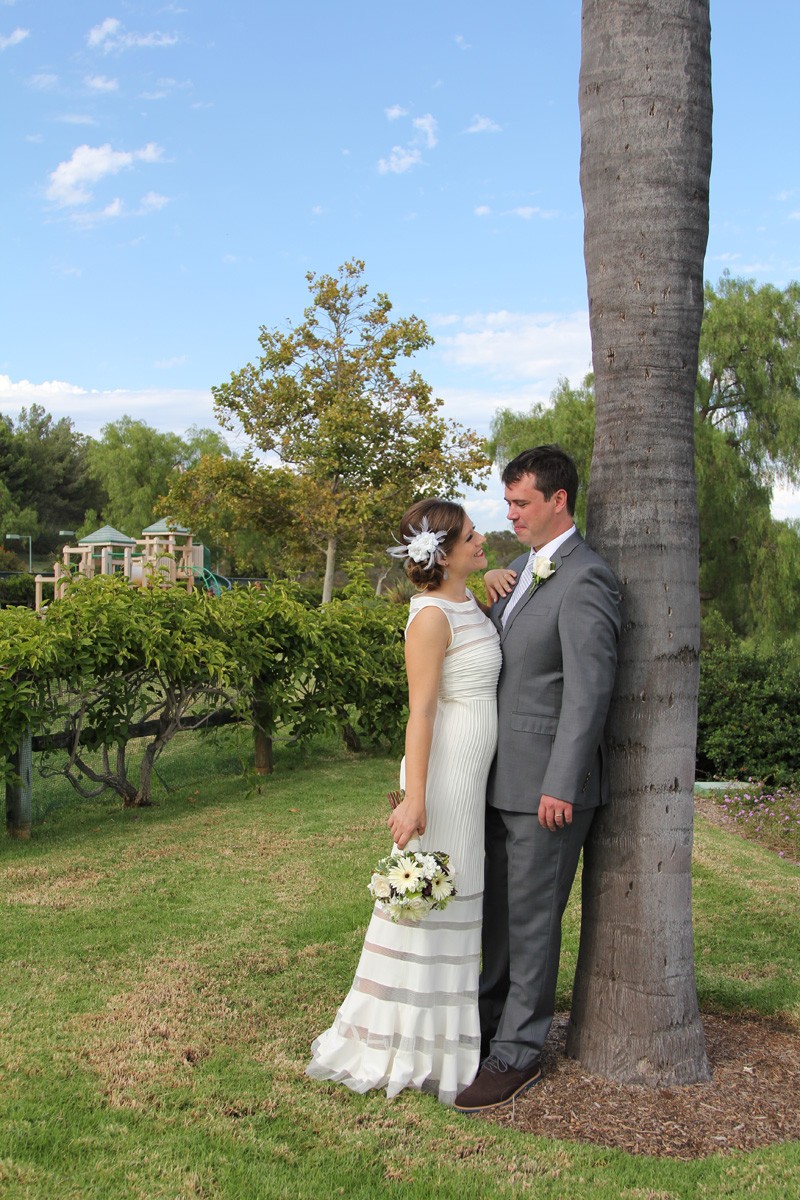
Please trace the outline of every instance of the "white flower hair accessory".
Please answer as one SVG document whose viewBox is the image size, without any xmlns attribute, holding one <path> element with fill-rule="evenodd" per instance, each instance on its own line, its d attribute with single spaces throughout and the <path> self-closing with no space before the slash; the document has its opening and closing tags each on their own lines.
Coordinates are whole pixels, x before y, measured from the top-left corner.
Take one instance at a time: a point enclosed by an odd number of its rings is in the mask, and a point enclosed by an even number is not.
<svg viewBox="0 0 800 1200">
<path fill-rule="evenodd" d="M 408 545 L 399 545 L 388 548 L 388 553 L 397 558 L 407 557 L 420 564 L 424 564 L 423 570 L 431 570 L 443 556 L 439 548 L 441 542 L 445 540 L 447 536 L 446 531 L 432 531 L 429 526 L 427 515 L 424 515 L 418 531 L 411 525 L 409 534 L 403 536 Z"/>
</svg>

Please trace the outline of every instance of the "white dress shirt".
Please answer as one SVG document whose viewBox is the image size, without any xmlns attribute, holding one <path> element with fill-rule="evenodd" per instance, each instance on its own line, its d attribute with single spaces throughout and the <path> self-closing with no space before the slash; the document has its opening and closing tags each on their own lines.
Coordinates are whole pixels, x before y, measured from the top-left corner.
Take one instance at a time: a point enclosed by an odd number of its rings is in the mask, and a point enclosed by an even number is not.
<svg viewBox="0 0 800 1200">
<path fill-rule="evenodd" d="M 516 586 L 501 616 L 501 623 L 505 627 L 510 614 L 517 603 L 525 596 L 533 578 L 533 564 L 536 557 L 542 556 L 551 560 L 556 550 L 577 530 L 574 523 L 570 528 L 537 550 L 531 548 L 529 557 L 521 573 Z"/>
</svg>

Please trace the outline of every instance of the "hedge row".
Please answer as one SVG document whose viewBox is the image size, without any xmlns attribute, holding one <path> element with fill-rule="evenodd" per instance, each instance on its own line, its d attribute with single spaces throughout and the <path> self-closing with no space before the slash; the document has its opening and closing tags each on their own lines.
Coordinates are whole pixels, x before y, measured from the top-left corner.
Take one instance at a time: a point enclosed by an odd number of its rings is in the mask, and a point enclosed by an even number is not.
<svg viewBox="0 0 800 1200">
<path fill-rule="evenodd" d="M 759 647 L 740 642 L 728 628 L 717 625 L 704 640 L 702 652 L 697 754 L 700 773 L 721 779 L 742 780 L 752 779 L 775 785 L 800 783 L 800 666 L 792 646 Z"/>
<path fill-rule="evenodd" d="M 136 590 L 117 578 L 102 577 L 74 584 L 65 598 L 50 605 L 42 617 L 22 607 L 0 610 L 0 769 L 10 776 L 9 758 L 27 725 L 36 733 L 67 729 L 73 736 L 73 769 L 99 773 L 83 754 L 86 748 L 116 747 L 122 752 L 135 724 L 156 719 L 160 729 L 145 753 L 146 767 L 178 729 L 192 726 L 220 707 L 233 708 L 246 720 L 255 719 L 269 738 L 277 729 L 298 740 L 330 727 L 346 728 L 351 738 L 370 744 L 397 747 L 405 719 L 405 684 L 402 635 L 405 609 L 376 599 L 358 582 L 325 607 L 311 608 L 300 601 L 292 584 L 232 589 L 218 598 L 197 590 L 189 596 L 180 588 Z M 149 788 L 127 782 L 124 758 L 116 766 L 107 764 L 99 774 L 130 803 L 147 803 Z"/>
<path fill-rule="evenodd" d="M 223 708 L 231 708 L 244 720 L 256 721 L 268 739 L 278 730 L 295 739 L 308 739 L 324 729 L 339 728 L 352 744 L 399 748 L 407 712 L 402 636 L 406 607 L 375 598 L 365 583 L 357 580 L 327 606 L 311 607 L 295 585 L 278 583 L 256 588 L 237 588 L 216 598 L 201 591 L 188 595 L 179 588 L 135 590 L 119 579 L 103 577 L 75 583 L 66 598 L 50 605 L 42 617 L 23 607 L 0 609 L 0 778 L 11 775 L 9 759 L 28 725 L 37 733 L 67 730 L 76 749 L 74 769 L 83 769 L 82 748 L 124 747 L 137 722 L 157 720 L 158 730 L 148 751 L 153 761 L 173 733 Z M 800 667 L 785 647 L 766 651 L 741 644 L 727 629 L 715 627 L 704 632 L 698 734 L 699 774 L 787 784 L 800 780 Z M 145 802 L 148 788 L 126 781 L 124 753 L 116 772 L 109 767 L 105 774 L 127 802 Z"/>
</svg>

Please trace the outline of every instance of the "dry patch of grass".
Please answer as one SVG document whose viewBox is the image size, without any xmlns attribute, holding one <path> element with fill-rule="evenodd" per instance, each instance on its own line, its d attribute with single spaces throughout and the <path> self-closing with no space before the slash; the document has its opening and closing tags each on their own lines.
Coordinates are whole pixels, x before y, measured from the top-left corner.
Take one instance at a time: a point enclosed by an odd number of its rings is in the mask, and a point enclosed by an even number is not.
<svg viewBox="0 0 800 1200">
<path fill-rule="evenodd" d="M 143 965 L 141 978 L 129 989 L 110 998 L 101 1012 L 80 1014 L 72 1023 L 82 1043 L 79 1055 L 101 1078 L 103 1092 L 112 1107 L 137 1107 L 145 1101 L 153 1104 L 159 1089 L 181 1087 L 190 1081 L 192 1069 L 221 1043 L 230 1040 L 238 1012 L 221 991 L 212 975 L 188 958 L 154 960 Z"/>
<path fill-rule="evenodd" d="M 6 904 L 49 908 L 61 910 L 77 907 L 93 907 L 100 902 L 98 896 L 91 893 L 95 885 L 108 877 L 107 872 L 86 868 L 76 868 L 60 872 L 52 871 L 36 872 L 32 878 L 12 880 L 13 885 L 4 896 Z"/>
</svg>

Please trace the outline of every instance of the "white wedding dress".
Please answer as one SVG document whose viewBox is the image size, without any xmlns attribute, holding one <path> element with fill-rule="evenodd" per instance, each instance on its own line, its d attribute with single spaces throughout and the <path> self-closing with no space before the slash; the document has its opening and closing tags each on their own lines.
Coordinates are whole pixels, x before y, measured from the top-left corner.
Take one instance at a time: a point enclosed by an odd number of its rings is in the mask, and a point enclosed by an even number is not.
<svg viewBox="0 0 800 1200">
<path fill-rule="evenodd" d="M 384 1087 L 389 1098 L 408 1086 L 436 1094 L 442 1102 L 451 1104 L 458 1092 L 471 1083 L 479 1064 L 480 1033 L 477 1001 L 483 885 L 485 789 L 497 738 L 496 685 L 501 663 L 498 634 L 469 594 L 466 602 L 454 602 L 423 594 L 411 599 L 408 627 L 422 608 L 434 604 L 445 613 L 452 633 L 443 665 L 428 773 L 426 798 L 427 828 L 421 842 L 424 850 L 448 852 L 458 892 L 443 911 L 432 911 L 419 922 L 390 920 L 376 904 L 352 986 L 330 1028 L 314 1041 L 307 1073 L 315 1078 L 340 1082 L 358 1092 Z"/>
</svg>

